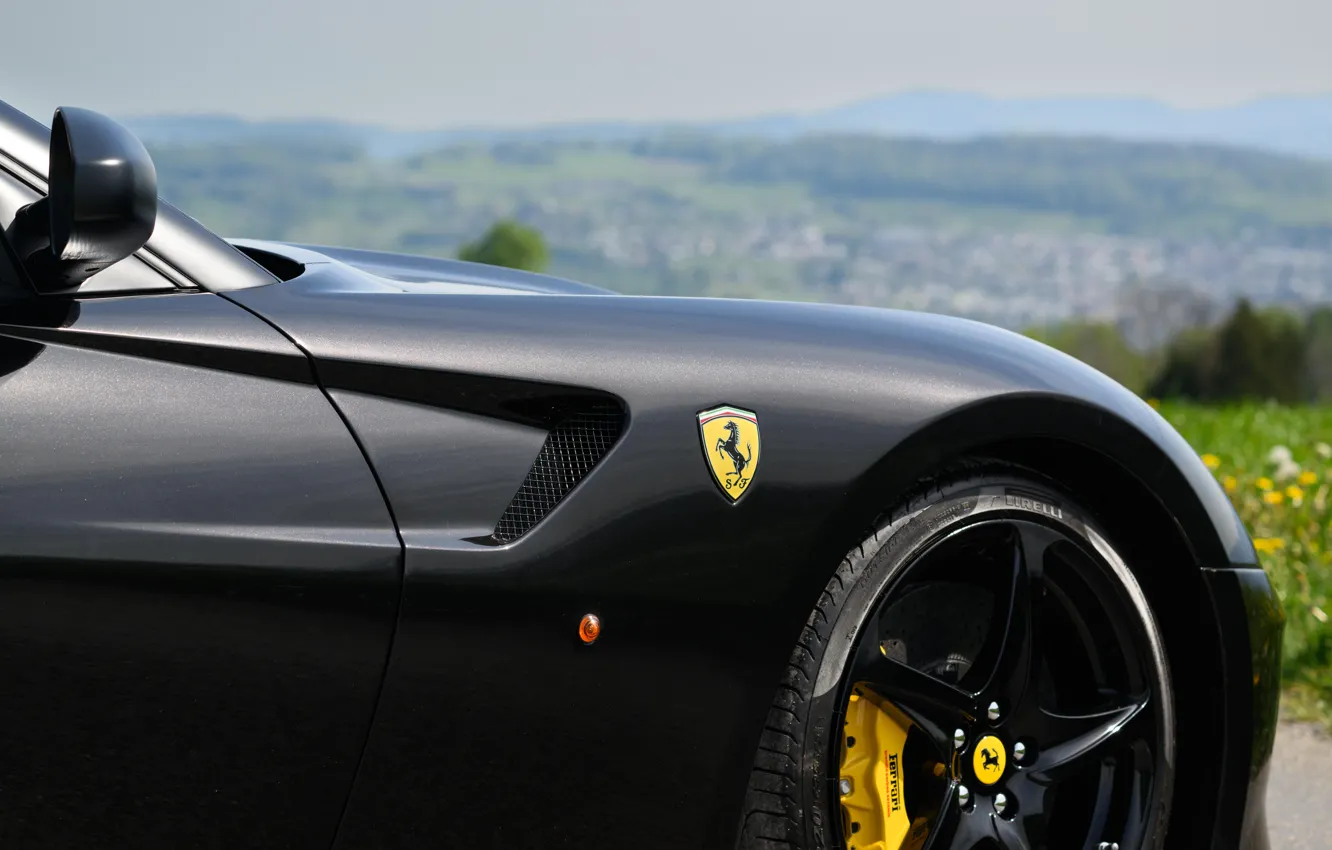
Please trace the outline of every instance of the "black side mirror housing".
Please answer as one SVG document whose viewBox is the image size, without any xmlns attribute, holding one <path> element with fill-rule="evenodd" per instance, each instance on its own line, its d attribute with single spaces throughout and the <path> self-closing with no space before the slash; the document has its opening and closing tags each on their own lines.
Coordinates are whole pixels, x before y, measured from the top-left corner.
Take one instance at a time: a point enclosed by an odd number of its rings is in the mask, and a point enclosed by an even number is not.
<svg viewBox="0 0 1332 850">
<path fill-rule="evenodd" d="M 52 124 L 47 197 L 21 208 L 6 233 L 15 251 L 25 266 L 34 285 L 41 293 L 71 292 L 91 276 L 140 249 L 152 235 L 157 213 L 157 183 L 155 167 L 143 144 L 127 129 L 108 117 L 86 109 L 62 107 L 55 112 Z"/>
</svg>

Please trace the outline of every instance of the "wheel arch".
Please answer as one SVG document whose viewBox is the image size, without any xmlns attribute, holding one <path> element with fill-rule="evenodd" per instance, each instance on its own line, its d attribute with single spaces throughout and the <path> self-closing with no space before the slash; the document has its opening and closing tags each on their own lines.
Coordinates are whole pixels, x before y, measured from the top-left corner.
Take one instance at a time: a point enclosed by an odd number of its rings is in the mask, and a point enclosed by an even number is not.
<svg viewBox="0 0 1332 850">
<path fill-rule="evenodd" d="M 1075 398 L 1027 393 L 983 400 L 930 420 L 892 448 L 847 491 L 838 519 L 852 518 L 849 525 L 830 530 L 827 536 L 845 551 L 860 540 L 881 514 L 909 496 L 925 479 L 965 462 L 984 461 L 1030 472 L 1047 479 L 1079 503 L 1107 533 L 1140 582 L 1161 626 L 1174 677 L 1177 717 L 1189 719 L 1177 731 L 1177 759 L 1196 780 L 1176 783 L 1169 848 L 1207 843 L 1216 820 L 1220 787 L 1202 779 L 1224 775 L 1223 757 L 1214 743 L 1224 737 L 1225 708 L 1206 696 L 1214 691 L 1213 675 L 1223 666 L 1221 630 L 1201 570 L 1257 562 L 1251 543 L 1225 497 L 1195 452 L 1150 408 L 1171 441 L 1151 433 L 1117 413 Z M 1224 501 L 1225 510 L 1219 518 L 1215 495 Z M 816 579 L 826 582 L 826 563 Z"/>
<path fill-rule="evenodd" d="M 1020 393 L 988 398 L 947 411 L 927 421 L 895 445 L 850 488 L 840 516 L 857 516 L 859 507 L 884 502 L 884 494 L 903 495 L 919 481 L 960 458 L 985 457 L 1007 460 L 1058 479 L 1092 510 L 1112 516 L 1145 509 L 1167 517 L 1195 566 L 1215 568 L 1258 564 L 1256 553 L 1229 501 L 1193 449 L 1161 417 L 1141 402 L 1142 410 L 1112 410 L 1080 399 L 1054 394 Z M 1067 483 L 1069 471 L 1077 471 L 1077 482 Z"/>
</svg>

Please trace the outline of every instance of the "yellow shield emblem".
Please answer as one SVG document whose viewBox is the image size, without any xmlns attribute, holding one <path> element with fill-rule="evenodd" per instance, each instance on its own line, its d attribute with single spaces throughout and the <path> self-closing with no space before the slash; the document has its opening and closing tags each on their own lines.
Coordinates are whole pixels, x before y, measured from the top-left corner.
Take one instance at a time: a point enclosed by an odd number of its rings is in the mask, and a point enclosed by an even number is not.
<svg viewBox="0 0 1332 850">
<path fill-rule="evenodd" d="M 758 422 L 754 412 L 731 406 L 722 406 L 697 414 L 705 457 L 713 476 L 727 497 L 733 502 L 739 499 L 751 485 L 760 460 L 760 446 Z"/>
</svg>

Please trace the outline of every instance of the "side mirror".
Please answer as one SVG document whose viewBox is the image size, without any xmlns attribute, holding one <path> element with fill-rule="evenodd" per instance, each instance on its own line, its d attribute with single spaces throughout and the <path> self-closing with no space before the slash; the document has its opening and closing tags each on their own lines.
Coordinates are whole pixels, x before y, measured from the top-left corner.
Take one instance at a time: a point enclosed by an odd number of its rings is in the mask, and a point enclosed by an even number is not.
<svg viewBox="0 0 1332 850">
<path fill-rule="evenodd" d="M 122 125 L 94 111 L 64 106 L 56 110 L 52 123 L 47 197 L 21 208 L 6 232 L 15 251 L 27 269 L 36 289 L 49 293 L 72 291 L 93 275 L 142 248 L 153 232 L 157 210 L 157 184 L 155 167 L 142 143 Z"/>
</svg>

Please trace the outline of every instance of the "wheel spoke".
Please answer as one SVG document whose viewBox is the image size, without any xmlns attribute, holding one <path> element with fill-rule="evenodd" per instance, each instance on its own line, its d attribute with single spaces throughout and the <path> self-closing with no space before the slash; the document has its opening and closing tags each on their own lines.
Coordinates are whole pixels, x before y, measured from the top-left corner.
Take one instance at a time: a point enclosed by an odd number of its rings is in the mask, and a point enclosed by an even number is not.
<svg viewBox="0 0 1332 850">
<path fill-rule="evenodd" d="M 957 800 L 957 783 L 950 783 L 947 793 L 922 850 L 952 850 L 964 814 Z"/>
<path fill-rule="evenodd" d="M 1002 632 L 991 640 L 997 641 L 998 652 L 992 672 L 981 693 L 981 702 L 998 701 L 1007 714 L 1021 704 L 1033 671 L 1035 605 L 1043 587 L 1044 576 L 1043 563 L 1046 551 L 1060 538 L 1055 531 L 1033 524 L 1015 524 L 1017 532 L 1012 558 L 1012 578 L 1008 592 L 1007 618 L 995 618 L 1002 624 Z"/>
<path fill-rule="evenodd" d="M 1115 769 L 1113 765 L 1102 765 L 1100 771 L 1101 776 L 1097 786 L 1096 798 L 1089 822 L 1089 831 L 1083 850 L 1097 850 L 1101 845 L 1101 840 L 1107 833 L 1115 789 Z"/>
<path fill-rule="evenodd" d="M 1115 766 L 1121 781 L 1115 788 L 1115 797 L 1119 799 L 1123 813 L 1120 821 L 1118 837 L 1110 837 L 1124 847 L 1139 847 L 1147 836 L 1147 828 L 1152 816 L 1151 805 L 1152 774 L 1150 770 L 1144 771 L 1132 761 Z"/>
<path fill-rule="evenodd" d="M 852 672 L 853 681 L 861 683 L 880 696 L 890 701 L 926 733 L 943 753 L 951 752 L 953 731 L 974 719 L 974 701 L 971 696 L 937 678 L 885 656 L 875 646 L 864 648 Z"/>
<path fill-rule="evenodd" d="M 1002 818 L 994 818 L 995 837 L 999 846 L 1004 850 L 1030 850 L 1031 846 L 1026 833 L 1021 819 L 1013 820 L 1006 820 Z"/>
<path fill-rule="evenodd" d="M 1144 839 L 1151 814 L 1147 802 L 1150 798 L 1151 774 L 1140 772 L 1131 761 L 1122 764 L 1103 763 L 1100 768 L 1101 775 L 1094 810 L 1089 822 L 1088 834 L 1081 850 L 1098 850 L 1108 840 L 1126 847 L 1138 847 Z M 1111 811 L 1119 811 L 1119 816 L 1112 819 Z"/>
<path fill-rule="evenodd" d="M 1088 760 L 1101 756 L 1120 743 L 1127 746 L 1137 719 L 1144 716 L 1149 700 L 1145 695 L 1118 708 L 1087 715 L 1060 715 L 1042 709 L 1039 713 L 1039 727 L 1035 734 L 1042 743 L 1041 750 L 1030 774 L 1034 781 L 1044 784 L 1052 783 L 1081 768 Z"/>
<path fill-rule="evenodd" d="M 964 812 L 957 800 L 958 784 L 954 783 L 949 787 L 946 797 L 922 850 L 972 850 L 985 839 L 993 839 L 994 834 L 990 824 L 990 818 L 979 812 Z"/>
<path fill-rule="evenodd" d="M 1150 775 L 1134 770 L 1129 783 L 1127 811 L 1119 843 L 1126 847 L 1138 847 L 1145 836 L 1151 813 L 1149 806 L 1150 796 Z"/>
</svg>

